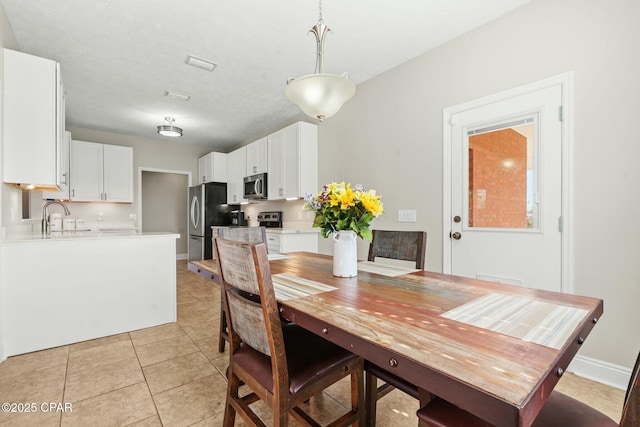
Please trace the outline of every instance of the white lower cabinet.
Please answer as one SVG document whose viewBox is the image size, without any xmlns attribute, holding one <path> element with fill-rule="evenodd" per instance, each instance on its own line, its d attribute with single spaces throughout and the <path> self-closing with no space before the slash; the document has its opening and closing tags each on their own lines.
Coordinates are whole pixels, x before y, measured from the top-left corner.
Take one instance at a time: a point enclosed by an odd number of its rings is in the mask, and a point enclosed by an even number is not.
<svg viewBox="0 0 640 427">
<path fill-rule="evenodd" d="M 269 231 L 267 228 L 266 232 L 268 253 L 283 253 L 303 251 L 317 253 L 318 251 L 318 239 L 319 233 L 316 231 L 304 231 L 294 230 L 286 231 L 282 230 L 276 231 Z"/>
<path fill-rule="evenodd" d="M 7 326 L 3 338 L 5 355 L 11 356 L 155 326 L 176 321 L 176 235 L 160 233 L 139 234 L 128 236 L 99 236 L 97 232 L 93 237 L 77 237 L 33 240 L 26 242 L 0 242 L 0 292 L 3 298 L 2 315 Z"/>
<path fill-rule="evenodd" d="M 93 201 L 133 203 L 133 148 L 82 141 L 73 140 L 71 144 L 70 165 L 70 200 L 88 202 Z"/>
</svg>

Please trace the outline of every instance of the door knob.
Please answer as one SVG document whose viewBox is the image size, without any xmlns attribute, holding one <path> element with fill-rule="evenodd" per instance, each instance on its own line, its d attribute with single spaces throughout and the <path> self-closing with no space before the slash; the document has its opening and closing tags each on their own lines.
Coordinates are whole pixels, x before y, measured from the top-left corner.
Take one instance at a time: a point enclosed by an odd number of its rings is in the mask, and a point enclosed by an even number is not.
<svg viewBox="0 0 640 427">
<path fill-rule="evenodd" d="M 455 232 L 451 234 L 451 238 L 453 238 L 455 240 L 460 240 L 461 238 L 461 233 L 459 232 Z"/>
</svg>

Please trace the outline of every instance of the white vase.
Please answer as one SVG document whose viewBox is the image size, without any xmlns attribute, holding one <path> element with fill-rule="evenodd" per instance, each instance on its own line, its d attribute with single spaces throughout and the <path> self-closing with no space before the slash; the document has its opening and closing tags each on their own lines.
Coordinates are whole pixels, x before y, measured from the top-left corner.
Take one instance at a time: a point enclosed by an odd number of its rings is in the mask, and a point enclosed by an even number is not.
<svg viewBox="0 0 640 427">
<path fill-rule="evenodd" d="M 333 275 L 339 277 L 353 277 L 357 276 L 357 249 L 356 232 L 349 230 L 333 232 L 334 247 L 333 250 Z"/>
</svg>

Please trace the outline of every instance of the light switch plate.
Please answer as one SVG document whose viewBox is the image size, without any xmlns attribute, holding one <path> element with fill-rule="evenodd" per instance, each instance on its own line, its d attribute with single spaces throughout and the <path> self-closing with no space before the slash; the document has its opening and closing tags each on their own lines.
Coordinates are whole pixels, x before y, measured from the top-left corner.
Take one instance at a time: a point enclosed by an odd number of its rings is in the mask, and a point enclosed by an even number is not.
<svg viewBox="0 0 640 427">
<path fill-rule="evenodd" d="M 398 221 L 401 222 L 416 222 L 417 215 L 416 210 L 398 210 Z"/>
</svg>

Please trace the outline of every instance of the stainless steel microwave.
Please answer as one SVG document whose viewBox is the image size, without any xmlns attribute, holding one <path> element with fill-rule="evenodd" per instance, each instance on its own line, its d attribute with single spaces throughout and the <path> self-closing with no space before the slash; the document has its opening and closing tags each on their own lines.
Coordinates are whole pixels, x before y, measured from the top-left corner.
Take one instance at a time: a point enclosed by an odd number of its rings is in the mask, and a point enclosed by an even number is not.
<svg viewBox="0 0 640 427">
<path fill-rule="evenodd" d="M 262 173 L 260 174 L 253 175 L 243 178 L 244 186 L 243 197 L 246 199 L 267 199 L 267 173 Z"/>
</svg>

